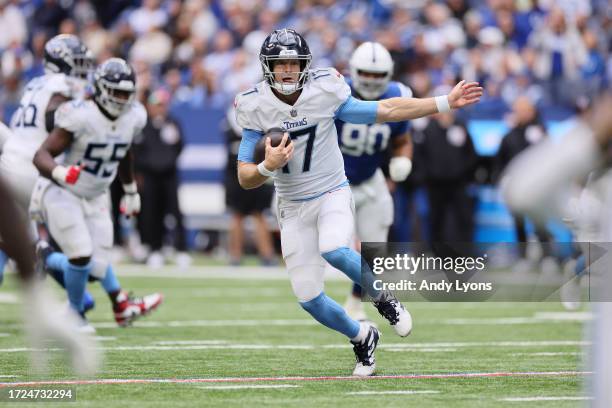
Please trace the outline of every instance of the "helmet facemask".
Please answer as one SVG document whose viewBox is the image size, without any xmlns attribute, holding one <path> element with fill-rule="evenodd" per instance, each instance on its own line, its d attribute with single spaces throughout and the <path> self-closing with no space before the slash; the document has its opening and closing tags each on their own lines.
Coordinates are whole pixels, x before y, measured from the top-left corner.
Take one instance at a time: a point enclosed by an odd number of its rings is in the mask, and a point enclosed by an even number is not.
<svg viewBox="0 0 612 408">
<path fill-rule="evenodd" d="M 116 118 L 120 116 L 133 103 L 135 96 L 135 86 L 134 82 L 125 80 L 117 84 L 101 79 L 96 81 L 97 92 L 95 97 L 100 106 L 110 115 Z"/>
<path fill-rule="evenodd" d="M 279 56 L 270 56 L 260 55 L 260 61 L 262 66 L 264 78 L 272 88 L 284 95 L 290 95 L 303 88 L 307 79 L 312 57 L 309 55 L 299 55 L 296 51 L 290 50 L 283 50 Z M 300 70 L 297 72 L 275 72 L 274 69 L 275 62 L 280 61 L 285 61 L 287 60 L 298 60 L 300 65 Z M 275 74 L 281 74 L 297 76 L 296 82 L 291 82 L 277 81 Z"/>
<path fill-rule="evenodd" d="M 374 100 L 380 97 L 385 92 L 392 75 L 392 72 L 370 72 L 356 69 L 351 75 L 353 82 L 355 88 L 360 95 L 369 100 Z"/>
</svg>

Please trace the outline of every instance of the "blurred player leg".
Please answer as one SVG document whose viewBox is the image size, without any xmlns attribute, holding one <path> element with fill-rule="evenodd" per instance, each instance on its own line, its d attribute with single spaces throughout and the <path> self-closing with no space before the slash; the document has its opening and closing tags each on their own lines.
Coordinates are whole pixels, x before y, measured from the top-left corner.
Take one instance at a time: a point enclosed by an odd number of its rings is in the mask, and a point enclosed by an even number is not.
<svg viewBox="0 0 612 408">
<path fill-rule="evenodd" d="M 33 356 L 33 362 L 38 369 L 43 367 L 45 360 L 43 354 L 49 340 L 57 340 L 66 348 L 71 357 L 73 367 L 78 374 L 94 374 L 98 364 L 98 356 L 93 339 L 76 333 L 77 318 L 69 313 L 61 313 L 61 307 L 36 278 L 34 270 L 34 254 L 29 245 L 30 239 L 26 226 L 27 219 L 15 206 L 8 190 L 0 179 L 0 236 L 7 237 L 6 250 L 15 260 L 18 267 L 18 274 L 24 285 L 24 312 L 27 330 L 31 344 L 37 351 Z"/>
<path fill-rule="evenodd" d="M 138 298 L 132 297 L 122 290 L 110 261 L 113 243 L 113 226 L 108 207 L 108 196 L 104 194 L 96 198 L 83 202 L 89 234 L 92 238 L 93 251 L 91 275 L 99 280 L 102 286 L 110 298 L 116 322 L 121 326 L 129 325 L 135 319 L 149 313 L 160 305 L 162 301 L 162 295 L 157 293 Z"/>
<path fill-rule="evenodd" d="M 42 197 L 43 211 L 45 220 L 51 234 L 56 240 L 65 256 L 67 261 L 61 261 L 59 255 L 53 258 L 58 261 L 51 264 L 64 270 L 64 281 L 70 304 L 84 319 L 84 294 L 89 274 L 92 268 L 91 258 L 93 253 L 93 244 L 87 225 L 86 216 L 81 205 L 81 200 L 69 192 L 51 183 Z"/>
<path fill-rule="evenodd" d="M 6 264 L 8 261 L 8 257 L 4 251 L 0 249 L 0 285 L 2 284 L 4 276 L 4 272 Z"/>
</svg>

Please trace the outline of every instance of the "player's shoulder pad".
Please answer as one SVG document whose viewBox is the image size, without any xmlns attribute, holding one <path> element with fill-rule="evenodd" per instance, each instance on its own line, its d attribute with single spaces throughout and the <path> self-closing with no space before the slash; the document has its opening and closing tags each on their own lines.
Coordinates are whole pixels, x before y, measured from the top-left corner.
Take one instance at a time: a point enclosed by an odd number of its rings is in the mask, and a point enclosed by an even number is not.
<svg viewBox="0 0 612 408">
<path fill-rule="evenodd" d="M 343 75 L 338 72 L 335 68 L 322 68 L 320 69 L 312 70 L 309 74 L 309 80 L 312 84 L 312 85 L 330 93 L 339 94 L 344 90 L 346 93 L 347 89 L 350 95 L 350 88 L 346 82 Z"/>
<path fill-rule="evenodd" d="M 45 83 L 44 86 L 53 94 L 58 93 L 68 97 L 72 97 L 72 89 L 65 74 L 61 73 L 51 74 L 46 75 L 44 79 Z"/>
<path fill-rule="evenodd" d="M 234 107 L 238 110 L 253 110 L 257 106 L 258 102 L 258 97 L 260 96 L 261 92 L 259 84 L 242 92 L 237 94 L 234 101 Z"/>
<path fill-rule="evenodd" d="M 61 128 L 74 133 L 82 124 L 83 121 L 87 121 L 88 116 L 85 112 L 86 106 L 86 101 L 79 99 L 74 100 L 70 100 L 63 103 L 59 106 L 55 112 L 55 127 Z"/>
<path fill-rule="evenodd" d="M 388 87 L 389 97 L 413 97 L 413 93 L 411 89 L 407 86 L 400 82 L 394 81 L 390 81 Z"/>
<path fill-rule="evenodd" d="M 255 120 L 253 113 L 259 108 L 261 100 L 262 92 L 261 85 L 262 87 L 263 82 L 253 87 L 246 90 L 236 95 L 234 102 L 235 114 L 238 125 L 242 128 L 258 130 L 256 124 L 251 122 Z"/>
</svg>

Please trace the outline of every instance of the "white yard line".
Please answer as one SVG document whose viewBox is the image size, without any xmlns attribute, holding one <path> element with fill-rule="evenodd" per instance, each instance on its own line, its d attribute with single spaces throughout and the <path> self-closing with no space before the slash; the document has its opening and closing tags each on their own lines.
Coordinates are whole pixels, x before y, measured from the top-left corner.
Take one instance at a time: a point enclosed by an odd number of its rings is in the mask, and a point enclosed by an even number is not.
<svg viewBox="0 0 612 408">
<path fill-rule="evenodd" d="M 578 352 L 526 352 L 522 353 L 512 353 L 511 356 L 580 356 L 584 353 Z"/>
<path fill-rule="evenodd" d="M 350 345 L 341 343 L 324 345 L 302 344 L 234 344 L 230 342 L 221 340 L 204 340 L 200 341 L 184 340 L 155 342 L 148 344 L 124 346 L 100 346 L 99 350 L 110 351 L 176 351 L 199 350 L 299 350 L 334 349 L 348 349 Z M 396 352 L 451 352 L 458 348 L 507 347 L 537 347 L 560 346 L 583 346 L 591 343 L 580 341 L 506 341 L 504 342 L 465 342 L 449 343 L 445 342 L 435 343 L 400 343 L 380 344 L 379 349 Z M 11 353 L 31 351 L 35 349 L 24 347 L 16 347 L 14 348 L 0 348 L 0 353 Z M 61 348 L 48 348 L 49 351 L 57 351 Z"/>
<path fill-rule="evenodd" d="M 0 303 L 10 304 L 14 304 L 19 303 L 19 299 L 16 293 L 14 293 L 0 292 Z"/>
<path fill-rule="evenodd" d="M 328 381 L 370 381 L 408 379 L 438 379 L 506 377 L 548 377 L 571 376 L 581 376 L 593 374 L 591 372 L 581 371 L 547 371 L 545 372 L 470 372 L 427 374 L 381 375 L 368 377 L 340 376 L 298 377 L 231 377 L 209 378 L 193 378 L 179 379 L 175 378 L 163 379 L 130 378 L 116 379 L 72 380 L 14 382 L 0 382 L 0 388 L 22 386 L 63 385 L 96 385 L 119 384 L 168 384 L 201 383 L 242 383 L 265 382 L 276 382 L 289 381 L 293 382 Z"/>
<path fill-rule="evenodd" d="M 290 388 L 298 388 L 302 387 L 297 385 L 283 384 L 272 384 L 268 385 L 232 385 L 226 386 L 222 385 L 218 386 L 200 386 L 196 388 L 207 390 L 232 390 L 255 389 L 267 389 Z"/>
<path fill-rule="evenodd" d="M 577 401 L 592 400 L 592 397 L 584 396 L 571 396 L 549 397 L 538 396 L 534 397 L 513 397 L 503 398 L 498 401 L 515 402 L 531 402 L 552 401 Z"/>
<path fill-rule="evenodd" d="M 384 351 L 397 352 L 426 352 L 424 353 L 430 352 L 434 353 L 453 352 L 457 351 L 457 349 L 455 348 L 392 348 L 380 347 L 386 350 Z"/>
<path fill-rule="evenodd" d="M 429 390 L 391 390 L 387 391 L 366 391 L 348 392 L 344 395 L 358 395 L 362 396 L 377 395 L 404 395 L 427 394 L 439 394 L 441 391 Z"/>
</svg>

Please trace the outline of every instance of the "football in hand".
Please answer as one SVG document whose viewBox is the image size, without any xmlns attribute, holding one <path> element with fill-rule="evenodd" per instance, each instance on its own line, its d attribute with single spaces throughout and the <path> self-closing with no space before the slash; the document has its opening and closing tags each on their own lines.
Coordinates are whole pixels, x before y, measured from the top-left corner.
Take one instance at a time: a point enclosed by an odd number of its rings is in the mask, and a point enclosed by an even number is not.
<svg viewBox="0 0 612 408">
<path fill-rule="evenodd" d="M 255 153 L 254 155 L 255 163 L 261 163 L 265 158 L 265 143 L 266 137 L 270 137 L 271 146 L 276 147 L 280 144 L 282 139 L 285 132 L 282 128 L 270 128 L 265 134 L 257 143 L 255 147 Z M 289 146 L 291 142 L 291 138 L 289 136 L 285 145 L 285 146 Z"/>
</svg>

